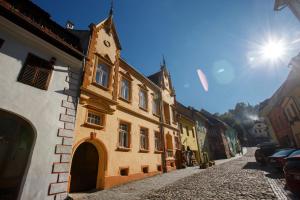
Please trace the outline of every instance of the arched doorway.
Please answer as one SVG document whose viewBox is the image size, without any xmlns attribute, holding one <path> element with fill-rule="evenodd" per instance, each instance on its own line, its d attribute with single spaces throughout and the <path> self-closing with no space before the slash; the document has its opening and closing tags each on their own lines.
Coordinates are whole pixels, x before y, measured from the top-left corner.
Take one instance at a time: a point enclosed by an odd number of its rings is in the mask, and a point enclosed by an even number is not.
<svg viewBox="0 0 300 200">
<path fill-rule="evenodd" d="M 91 190 L 96 188 L 98 171 L 98 167 L 99 157 L 98 152 L 95 146 L 92 144 L 88 142 L 83 142 L 85 143 L 80 144 L 78 148 L 76 150 L 73 156 L 72 164 L 71 169 L 71 177 L 70 192 L 77 192 Z"/>
<path fill-rule="evenodd" d="M 13 200 L 18 198 L 19 192 L 26 169 L 31 152 L 35 137 L 34 130 L 30 124 L 26 121 L 20 117 L 16 115 L 6 111 L 0 110 L 0 199 Z"/>
</svg>

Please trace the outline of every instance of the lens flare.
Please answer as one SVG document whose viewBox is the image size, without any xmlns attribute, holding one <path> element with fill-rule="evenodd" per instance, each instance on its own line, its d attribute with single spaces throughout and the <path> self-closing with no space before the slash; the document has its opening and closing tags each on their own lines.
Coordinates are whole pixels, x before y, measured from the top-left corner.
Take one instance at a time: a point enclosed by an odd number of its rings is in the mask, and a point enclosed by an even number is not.
<svg viewBox="0 0 300 200">
<path fill-rule="evenodd" d="M 204 90 L 207 92 L 208 90 L 208 82 L 206 77 L 204 73 L 199 69 L 197 71 L 198 77 L 202 85 Z"/>
</svg>

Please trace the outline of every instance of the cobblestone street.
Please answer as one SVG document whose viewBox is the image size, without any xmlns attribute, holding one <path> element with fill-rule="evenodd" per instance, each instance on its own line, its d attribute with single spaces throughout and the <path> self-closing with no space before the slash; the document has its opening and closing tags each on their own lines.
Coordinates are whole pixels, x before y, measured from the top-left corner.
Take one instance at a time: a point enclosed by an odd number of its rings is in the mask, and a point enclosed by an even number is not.
<svg viewBox="0 0 300 200">
<path fill-rule="evenodd" d="M 111 200 L 118 199 L 153 199 L 157 200 L 180 199 L 262 199 L 297 199 L 284 189 L 284 182 L 283 175 L 280 174 L 267 167 L 262 167 L 257 164 L 253 155 L 254 153 L 254 149 L 249 149 L 247 154 L 244 156 L 215 166 L 205 170 L 200 170 L 195 167 L 176 171 L 166 174 L 131 183 L 118 187 L 107 190 L 100 191 L 88 194 L 78 194 L 72 195 L 74 199 L 107 199 Z"/>
</svg>

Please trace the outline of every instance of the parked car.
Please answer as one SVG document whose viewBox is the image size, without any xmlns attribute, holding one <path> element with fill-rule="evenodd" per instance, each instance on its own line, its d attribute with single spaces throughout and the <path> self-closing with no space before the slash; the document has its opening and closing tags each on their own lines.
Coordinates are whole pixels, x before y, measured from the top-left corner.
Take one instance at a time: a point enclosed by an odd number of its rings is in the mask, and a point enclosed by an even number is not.
<svg viewBox="0 0 300 200">
<path fill-rule="evenodd" d="M 284 173 L 286 181 L 287 186 L 289 189 L 291 191 L 296 194 L 300 195 L 300 149 L 299 149 L 295 151 L 286 158 L 286 162 L 284 168 Z"/>
<path fill-rule="evenodd" d="M 293 148 L 290 149 L 282 149 L 275 153 L 271 156 L 269 156 L 269 164 L 274 167 L 281 170 L 281 168 L 282 170 L 286 160 L 284 159 L 287 157 L 295 151 L 297 150 Z"/>
<path fill-rule="evenodd" d="M 266 164 L 267 162 L 267 158 L 272 155 L 278 150 L 279 146 L 277 144 L 269 142 L 265 143 L 263 143 L 258 145 L 258 149 L 255 152 L 255 156 L 256 162 L 260 163 L 261 164 Z"/>
</svg>

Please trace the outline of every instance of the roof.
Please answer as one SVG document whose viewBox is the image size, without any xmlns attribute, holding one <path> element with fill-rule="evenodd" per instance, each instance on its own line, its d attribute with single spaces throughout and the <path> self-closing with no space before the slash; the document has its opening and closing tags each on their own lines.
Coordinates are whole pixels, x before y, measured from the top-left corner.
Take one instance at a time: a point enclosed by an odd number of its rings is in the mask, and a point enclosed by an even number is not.
<svg viewBox="0 0 300 200">
<path fill-rule="evenodd" d="M 287 5 L 287 4 L 286 0 L 275 0 L 274 6 L 274 10 L 278 11 L 286 7 Z"/>
<path fill-rule="evenodd" d="M 216 117 L 212 115 L 212 114 L 207 111 L 203 109 L 202 108 L 200 112 L 208 119 L 208 123 L 213 126 L 215 126 L 215 125 L 228 127 L 228 125 L 227 124 Z"/>
<path fill-rule="evenodd" d="M 161 78 L 160 80 L 161 75 L 161 71 L 159 71 L 155 73 L 149 76 L 148 75 L 148 79 L 149 79 L 158 86 L 161 87 Z"/>
<path fill-rule="evenodd" d="M 0 15 L 17 25 L 23 28 L 29 32 L 37 36 L 67 53 L 81 60 L 83 56 L 82 49 L 79 38 L 74 35 L 51 19 L 49 14 L 38 6 L 32 2 L 28 0 L 23 1 L 7 0 L 2 0 L 0 3 Z"/>
<path fill-rule="evenodd" d="M 189 108 L 180 103 L 181 102 L 176 101 L 175 106 L 176 104 L 176 110 L 178 114 L 180 114 L 184 116 L 191 121 L 195 121 L 193 119 L 192 110 Z"/>
<path fill-rule="evenodd" d="M 80 39 L 80 43 L 83 51 L 85 55 L 87 52 L 89 43 L 90 35 L 90 30 L 76 30 L 72 29 L 74 30 L 69 30 L 72 34 L 76 36 Z"/>
</svg>

